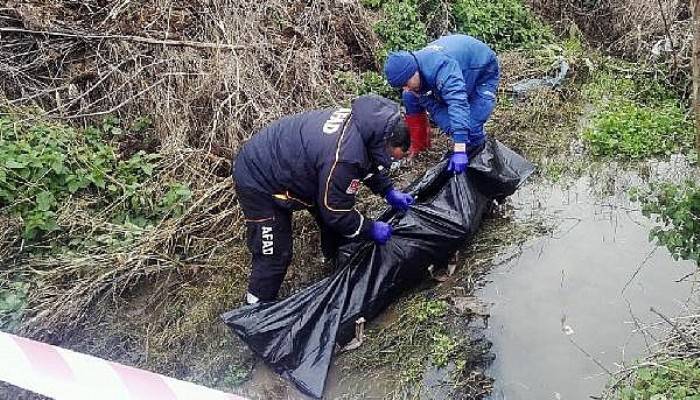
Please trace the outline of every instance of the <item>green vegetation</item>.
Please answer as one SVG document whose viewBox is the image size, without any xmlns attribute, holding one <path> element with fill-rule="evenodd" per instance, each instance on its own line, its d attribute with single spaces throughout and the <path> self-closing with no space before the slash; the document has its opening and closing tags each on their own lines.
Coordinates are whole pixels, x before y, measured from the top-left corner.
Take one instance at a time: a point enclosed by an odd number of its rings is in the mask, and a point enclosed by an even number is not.
<svg viewBox="0 0 700 400">
<path fill-rule="evenodd" d="M 587 99 L 596 105 L 604 106 L 623 99 L 645 106 L 653 106 L 663 104 L 671 100 L 678 101 L 678 94 L 664 82 L 649 76 L 643 70 L 639 71 L 639 66 L 633 65 L 617 60 L 604 60 L 597 71 L 591 76 L 586 85 L 581 89 Z"/>
<path fill-rule="evenodd" d="M 158 193 L 156 185 L 147 185 L 154 175 L 160 155 L 140 150 L 126 159 L 120 159 L 114 144 L 124 132 L 117 119 L 107 119 L 100 128 L 92 127 L 79 131 L 70 127 L 45 121 L 30 123 L 8 116 L 0 118 L 0 207 L 0 211 L 21 217 L 25 238 L 33 239 L 42 234 L 59 230 L 56 219 L 58 210 L 65 204 L 75 201 L 76 196 L 93 196 L 92 205 L 95 210 L 112 206 L 112 221 L 116 223 L 132 223 L 142 227 L 154 220 L 182 212 L 183 204 L 192 195 L 185 185 L 173 182 L 165 194 Z M 141 118 L 131 129 L 135 131 L 146 128 L 147 122 Z"/>
<path fill-rule="evenodd" d="M 622 389 L 618 398 L 622 400 L 672 399 L 685 400 L 700 400 L 700 361 L 696 359 L 673 360 L 658 366 L 641 368 L 636 373 L 634 382 L 630 387 Z"/>
<path fill-rule="evenodd" d="M 530 48 L 551 41 L 553 37 L 552 31 L 537 18 L 532 13 L 520 0 L 497 0 L 491 1 L 469 0 L 459 0 L 453 6 L 453 13 L 458 31 L 466 33 L 479 39 L 499 50 L 518 48 Z"/>
<path fill-rule="evenodd" d="M 678 185 L 667 183 L 658 184 L 643 192 L 634 193 L 634 198 L 642 200 L 642 210 L 645 216 L 657 215 L 662 225 L 653 229 L 650 233 L 650 238 L 656 239 L 668 248 L 675 259 L 681 258 L 696 261 L 700 266 L 700 187 L 694 182 L 690 181 L 683 185 Z"/>
<path fill-rule="evenodd" d="M 385 97 L 399 101 L 398 91 L 393 89 L 382 75 L 372 71 L 368 71 L 358 74 L 351 72 L 336 72 L 335 77 L 336 81 L 343 90 L 356 96 L 363 95 L 369 93 L 375 93 Z"/>
<path fill-rule="evenodd" d="M 431 352 L 433 365 L 439 367 L 443 367 L 447 366 L 449 360 L 454 356 L 454 352 L 458 345 L 458 344 L 451 336 L 438 332 L 432 337 L 432 348 Z"/>
<path fill-rule="evenodd" d="M 428 37 L 427 28 L 419 12 L 417 0 L 399 1 L 386 1 L 382 6 L 383 18 L 374 25 L 374 30 L 378 35 L 383 44 L 379 57 L 381 63 L 390 51 L 399 50 L 416 50 L 424 46 L 428 43 Z"/>
<path fill-rule="evenodd" d="M 555 159 L 543 159 L 538 166 L 543 176 L 547 177 L 552 182 L 557 182 L 561 184 L 566 185 L 570 183 L 572 179 L 576 179 L 582 175 L 590 165 L 586 160 L 579 158 L 567 160 Z"/>
<path fill-rule="evenodd" d="M 458 32 L 466 33 L 478 38 L 498 50 L 518 48 L 533 48 L 551 41 L 554 36 L 552 30 L 538 19 L 520 0 L 499 0 L 487 2 L 475 0 L 460 0 L 446 5 Z M 381 9 L 383 18 L 375 24 L 374 29 L 384 45 L 379 57 L 381 62 L 388 52 L 394 50 L 415 50 L 425 46 L 431 39 L 429 32 L 438 31 L 430 27 L 435 21 L 436 11 L 440 5 L 433 1 L 362 0 L 362 4 L 369 9 Z"/>
<path fill-rule="evenodd" d="M 7 288 L 0 288 L 0 329 L 11 331 L 15 329 L 21 320 L 24 314 L 24 311 L 27 305 L 27 297 L 29 289 L 29 284 L 21 282 L 11 282 Z"/>
<path fill-rule="evenodd" d="M 386 1 L 384 0 L 361 0 L 361 4 L 365 7 L 371 9 L 377 9 Z"/>
<path fill-rule="evenodd" d="M 423 294 L 418 294 L 401 302 L 398 306 L 401 312 L 397 319 L 378 331 L 370 331 L 367 343 L 357 350 L 350 354 L 349 367 L 356 371 L 375 371 L 382 368 L 390 368 L 399 378 L 397 388 L 400 392 L 407 393 L 417 389 L 427 368 L 431 366 L 442 368 L 453 362 L 457 366 L 467 364 L 463 357 L 468 357 L 467 343 L 456 340 L 456 336 L 446 322 L 452 313 L 445 301 L 429 299 Z"/>
<path fill-rule="evenodd" d="M 231 365 L 226 370 L 222 379 L 222 383 L 225 387 L 234 388 L 240 386 L 244 382 L 249 379 L 252 372 L 250 368 L 237 365 Z"/>
<path fill-rule="evenodd" d="M 652 107 L 640 105 L 630 101 L 618 100 L 594 117 L 592 127 L 584 132 L 584 138 L 587 142 L 592 153 L 597 156 L 614 156 L 638 159 L 656 155 L 669 155 L 675 152 L 687 150 L 692 148 L 694 134 L 692 122 L 687 118 L 684 110 L 674 101 Z"/>
<path fill-rule="evenodd" d="M 592 154 L 599 156 L 605 156 L 638 159 L 658 155 L 667 155 L 692 149 L 694 134 L 692 121 L 687 117 L 685 107 L 679 102 L 675 93 L 660 82 L 638 74 L 623 74 L 614 71 L 622 67 L 612 66 L 594 75 L 583 89 L 585 95 L 598 110 L 592 119 L 590 127 L 582 134 Z"/>
</svg>

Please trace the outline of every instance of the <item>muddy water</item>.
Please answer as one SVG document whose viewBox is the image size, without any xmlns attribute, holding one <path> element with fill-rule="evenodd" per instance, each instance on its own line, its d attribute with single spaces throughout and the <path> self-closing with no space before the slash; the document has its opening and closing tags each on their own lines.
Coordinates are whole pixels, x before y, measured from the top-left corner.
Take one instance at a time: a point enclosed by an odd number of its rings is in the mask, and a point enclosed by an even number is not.
<svg viewBox="0 0 700 400">
<path fill-rule="evenodd" d="M 666 180 L 689 176 L 681 159 L 670 164 L 662 163 L 638 171 L 622 173 L 615 165 L 607 166 L 593 175 L 576 179 L 568 185 L 554 184 L 529 184 L 512 197 L 516 220 L 527 220 L 538 216 L 556 225 L 553 235 L 534 240 L 527 244 L 518 257 L 496 268 L 487 278 L 490 282 L 477 294 L 484 300 L 493 303 L 488 333 L 496 358 L 489 372 L 496 381 L 492 399 L 500 400 L 585 399 L 601 393 L 609 379 L 607 371 L 617 371 L 617 362 L 634 360 L 646 354 L 647 342 L 654 341 L 636 332 L 635 318 L 641 326 L 660 321 L 659 317 L 650 311 L 650 306 L 669 317 L 676 316 L 689 297 L 693 278 L 677 283 L 695 268 L 691 262 L 675 262 L 665 248 L 656 247 L 647 240 L 652 223 L 641 215 L 638 204 L 629 201 L 628 189 L 647 179 Z"/>
</svg>

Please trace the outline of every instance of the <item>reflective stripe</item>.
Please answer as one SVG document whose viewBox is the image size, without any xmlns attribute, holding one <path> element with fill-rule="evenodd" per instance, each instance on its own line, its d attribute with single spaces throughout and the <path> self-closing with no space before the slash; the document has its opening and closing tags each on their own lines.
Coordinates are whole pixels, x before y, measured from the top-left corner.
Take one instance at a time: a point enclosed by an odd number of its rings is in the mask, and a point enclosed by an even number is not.
<svg viewBox="0 0 700 400">
<path fill-rule="evenodd" d="M 360 213 L 355 210 L 358 214 L 360 217 L 360 222 L 358 227 L 356 231 L 350 235 L 345 235 L 345 237 L 350 238 L 354 238 L 359 235 L 360 232 L 364 223 L 364 216 Z"/>
<path fill-rule="evenodd" d="M 251 219 L 244 219 L 245 222 L 263 222 L 267 221 L 274 220 L 274 217 L 267 217 L 269 218 Z"/>
<path fill-rule="evenodd" d="M 348 238 L 353 238 L 357 237 L 360 233 L 364 222 L 364 216 L 360 212 L 353 208 L 349 209 L 336 209 L 329 206 L 328 201 L 328 194 L 330 182 L 332 176 L 339 159 L 340 149 L 342 143 L 346 132 L 350 125 L 350 121 L 352 117 L 352 113 L 349 118 L 345 122 L 342 132 L 338 140 L 336 151 L 335 159 L 332 167 L 328 175 L 326 182 L 323 201 L 324 206 L 329 210 L 335 212 L 348 212 L 353 211 L 357 213 L 360 218 L 360 222 L 358 227 L 356 231 L 349 235 L 343 235 Z"/>
<path fill-rule="evenodd" d="M 286 193 L 280 194 L 274 194 L 273 197 L 277 199 L 285 201 L 290 200 L 296 201 L 309 208 L 312 207 L 312 204 L 303 201 L 290 195 L 289 191 L 284 192 Z"/>
</svg>

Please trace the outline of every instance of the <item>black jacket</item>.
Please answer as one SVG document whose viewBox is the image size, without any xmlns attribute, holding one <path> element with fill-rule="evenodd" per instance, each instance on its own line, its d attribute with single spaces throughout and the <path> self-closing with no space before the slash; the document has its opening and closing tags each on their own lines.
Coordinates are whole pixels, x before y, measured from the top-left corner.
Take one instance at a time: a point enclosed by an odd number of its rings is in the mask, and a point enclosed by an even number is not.
<svg viewBox="0 0 700 400">
<path fill-rule="evenodd" d="M 244 145 L 235 162 L 233 176 L 238 187 L 255 190 L 264 195 L 273 196 L 281 206 L 294 210 L 305 208 L 317 209 L 324 223 L 346 237 L 367 237 L 370 229 L 370 221 L 354 208 L 355 196 L 360 183 L 364 181 L 375 194 L 384 196 L 393 186 L 386 174 L 391 161 L 386 149 L 385 138 L 393 129 L 400 117 L 399 105 L 393 101 L 374 95 L 365 95 L 356 99 L 350 109 L 330 109 L 309 111 L 277 120 L 255 135 Z"/>
</svg>

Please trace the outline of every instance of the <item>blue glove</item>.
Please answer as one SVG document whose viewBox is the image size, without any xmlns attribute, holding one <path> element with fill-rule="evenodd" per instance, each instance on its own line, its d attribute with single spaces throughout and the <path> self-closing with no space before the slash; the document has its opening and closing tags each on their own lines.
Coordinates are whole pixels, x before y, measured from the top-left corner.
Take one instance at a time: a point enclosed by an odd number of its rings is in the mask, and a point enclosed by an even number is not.
<svg viewBox="0 0 700 400">
<path fill-rule="evenodd" d="M 374 221 L 372 225 L 370 232 L 370 237 L 379 245 L 383 245 L 388 242 L 391 237 L 392 233 L 392 227 L 388 224 L 384 222 L 378 221 Z"/>
<path fill-rule="evenodd" d="M 400 211 L 407 211 L 410 205 L 414 204 L 414 198 L 410 195 L 394 189 L 391 189 L 387 194 L 385 198 L 388 203 L 393 208 Z"/>
<path fill-rule="evenodd" d="M 457 174 L 460 174 L 465 171 L 469 163 L 469 158 L 467 154 L 467 146 L 466 142 L 469 135 L 469 131 L 455 131 L 452 136 L 454 143 L 453 153 L 449 161 L 447 169 L 449 172 L 453 172 Z"/>
<path fill-rule="evenodd" d="M 450 158 L 447 169 L 450 172 L 455 172 L 457 175 L 465 171 L 469 163 L 469 159 L 466 152 L 454 152 Z"/>
</svg>

